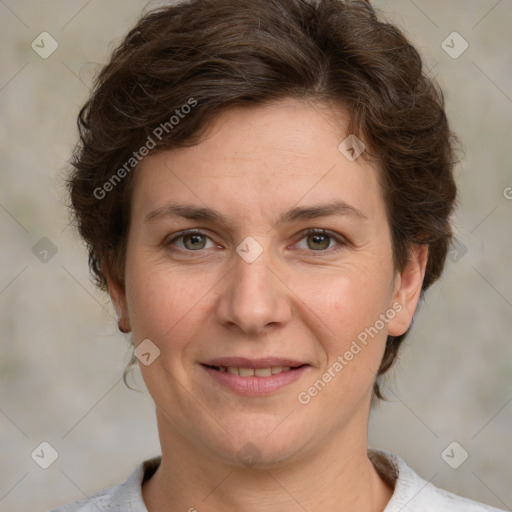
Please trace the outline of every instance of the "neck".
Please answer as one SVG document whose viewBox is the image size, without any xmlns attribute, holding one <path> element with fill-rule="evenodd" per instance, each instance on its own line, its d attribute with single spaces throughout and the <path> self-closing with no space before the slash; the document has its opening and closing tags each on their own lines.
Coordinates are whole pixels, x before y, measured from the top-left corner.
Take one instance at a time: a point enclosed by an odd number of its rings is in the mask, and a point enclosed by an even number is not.
<svg viewBox="0 0 512 512">
<path fill-rule="evenodd" d="M 152 478 L 145 483 L 142 490 L 143 497 L 149 512 L 199 511 L 204 512 L 234 512 L 242 510 L 253 512 L 268 512 L 330 510 L 357 510 L 361 512 L 383 512 L 393 492 L 380 477 L 367 456 L 367 431 L 351 429 L 338 435 L 323 446 L 315 445 L 314 449 L 286 461 L 273 464 L 265 469 L 254 467 L 248 468 L 229 465 L 207 455 L 174 430 L 163 414 L 157 410 L 158 425 L 162 448 L 162 462 Z"/>
</svg>

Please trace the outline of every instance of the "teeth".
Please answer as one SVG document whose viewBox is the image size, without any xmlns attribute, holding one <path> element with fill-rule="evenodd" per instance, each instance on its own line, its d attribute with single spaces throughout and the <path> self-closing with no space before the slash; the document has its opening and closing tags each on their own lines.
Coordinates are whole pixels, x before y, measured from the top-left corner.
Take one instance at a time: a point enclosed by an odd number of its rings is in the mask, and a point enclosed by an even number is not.
<svg viewBox="0 0 512 512">
<path fill-rule="evenodd" d="M 263 368 L 259 369 L 255 369 L 254 371 L 254 375 L 260 377 L 267 377 L 272 375 L 271 368 Z"/>
<path fill-rule="evenodd" d="M 245 377 L 254 376 L 263 377 L 267 377 L 281 373 L 290 371 L 291 367 L 274 367 L 254 369 L 250 368 L 238 367 L 218 367 L 219 372 L 226 372 L 231 374 L 238 375 Z"/>
</svg>

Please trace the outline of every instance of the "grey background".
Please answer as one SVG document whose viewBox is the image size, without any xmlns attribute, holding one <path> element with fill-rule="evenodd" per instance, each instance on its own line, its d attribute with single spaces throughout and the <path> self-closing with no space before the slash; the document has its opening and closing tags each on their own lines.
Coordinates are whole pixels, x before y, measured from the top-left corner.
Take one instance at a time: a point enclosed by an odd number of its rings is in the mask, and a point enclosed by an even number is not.
<svg viewBox="0 0 512 512">
<path fill-rule="evenodd" d="M 134 378 L 142 392 L 129 391 L 120 379 L 129 355 L 128 343 L 117 330 L 114 312 L 106 296 L 95 290 L 88 273 L 85 251 L 68 223 L 63 184 L 64 167 L 75 141 L 75 118 L 88 93 L 92 75 L 144 9 L 145 2 L 136 0 L 46 1 L 0 0 L 1 65 L 0 80 L 0 224 L 2 249 L 0 259 L 0 511 L 42 511 L 122 481 L 140 460 L 160 453 L 153 406 L 138 374 Z M 466 146 L 466 158 L 456 169 L 461 201 L 454 224 L 463 247 L 450 256 L 443 279 L 430 290 L 415 319 L 414 330 L 385 390 L 391 401 L 377 406 L 371 417 L 370 445 L 400 454 L 424 479 L 454 492 L 510 511 L 512 506 L 512 371 L 512 277 L 509 267 L 512 257 L 510 221 L 512 214 L 512 176 L 510 150 L 512 127 L 512 0 L 400 0 L 389 2 L 375 2 L 389 19 L 401 26 L 424 55 L 426 64 L 444 87 L 451 124 Z M 42 31 L 48 31 L 60 46 L 48 59 L 42 59 L 29 45 Z M 30 454 L 44 440 L 58 451 L 58 458 L 46 471 L 37 465 Z M 470 455 L 456 470 L 449 467 L 440 455 L 452 441 L 457 441 Z M 455 30 L 469 43 L 469 47 L 457 60 L 449 56 L 440 45 Z M 31 249 L 46 236 L 58 250 L 46 263 L 39 260 Z"/>
</svg>

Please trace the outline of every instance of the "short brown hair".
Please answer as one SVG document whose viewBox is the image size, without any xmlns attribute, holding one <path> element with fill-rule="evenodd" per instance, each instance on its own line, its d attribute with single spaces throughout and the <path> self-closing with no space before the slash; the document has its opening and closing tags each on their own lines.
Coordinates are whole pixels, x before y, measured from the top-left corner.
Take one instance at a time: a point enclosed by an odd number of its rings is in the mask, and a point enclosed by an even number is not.
<svg viewBox="0 0 512 512">
<path fill-rule="evenodd" d="M 102 261 L 123 281 L 126 244 L 130 219 L 132 172 L 141 156 L 137 151 L 152 142 L 150 152 L 195 145 L 217 115 L 232 107 L 247 107 L 292 97 L 345 107 L 351 115 L 349 130 L 366 143 L 365 157 L 377 161 L 392 239 L 394 266 L 398 270 L 405 268 L 411 244 L 428 244 L 429 252 L 422 293 L 441 275 L 452 234 L 449 220 L 457 196 L 453 176 L 455 136 L 449 131 L 442 92 L 434 81 L 425 75 L 420 55 L 396 26 L 380 20 L 368 0 L 194 0 L 155 9 L 145 14 L 123 40 L 96 79 L 92 94 L 77 116 L 80 138 L 71 161 L 72 169 L 68 182 L 72 209 L 79 232 L 88 246 L 90 269 L 100 289 L 107 290 Z M 408 331 L 399 337 L 388 337 L 378 376 L 389 370 Z M 375 396 L 382 398 L 377 377 L 374 387 Z"/>
</svg>

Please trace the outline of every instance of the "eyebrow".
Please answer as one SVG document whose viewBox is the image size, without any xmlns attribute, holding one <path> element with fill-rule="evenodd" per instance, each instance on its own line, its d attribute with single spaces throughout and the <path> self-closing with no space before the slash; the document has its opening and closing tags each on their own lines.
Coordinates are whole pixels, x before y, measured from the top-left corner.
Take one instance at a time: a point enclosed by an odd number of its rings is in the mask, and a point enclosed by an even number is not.
<svg viewBox="0 0 512 512">
<path fill-rule="evenodd" d="M 277 222 L 278 225 L 295 221 L 313 219 L 320 217 L 336 215 L 340 216 L 345 215 L 365 220 L 369 219 L 362 211 L 342 201 L 334 201 L 328 203 L 303 207 L 295 207 L 284 213 L 280 216 Z M 179 217 L 187 219 L 229 225 L 229 220 L 221 213 L 211 208 L 202 207 L 186 204 L 168 203 L 152 211 L 145 216 L 144 222 L 154 222 L 162 218 L 173 217 Z"/>
</svg>

